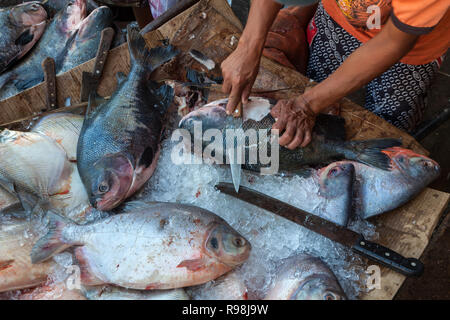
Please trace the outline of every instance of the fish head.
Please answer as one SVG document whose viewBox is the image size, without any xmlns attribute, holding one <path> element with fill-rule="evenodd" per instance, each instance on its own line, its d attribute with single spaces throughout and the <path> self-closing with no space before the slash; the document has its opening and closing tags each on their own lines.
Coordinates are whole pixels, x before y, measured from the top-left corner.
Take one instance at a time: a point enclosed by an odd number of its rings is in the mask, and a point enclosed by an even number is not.
<svg viewBox="0 0 450 320">
<path fill-rule="evenodd" d="M 98 35 L 102 32 L 102 30 L 108 27 L 112 24 L 113 18 L 113 14 L 111 9 L 107 6 L 103 6 L 98 8 L 91 12 L 91 14 L 82 21 L 77 35 L 77 40 L 86 40 Z"/>
<path fill-rule="evenodd" d="M 320 194 L 329 198 L 334 198 L 344 193 L 351 194 L 355 173 L 355 169 L 352 163 L 348 162 L 335 162 L 319 170 L 319 174 Z"/>
<path fill-rule="evenodd" d="M 204 130 L 211 129 L 216 129 L 220 130 L 226 128 L 227 124 L 227 119 L 230 120 L 226 113 L 225 107 L 226 105 L 226 101 L 222 103 L 218 102 L 219 103 L 209 104 L 204 106 L 198 109 L 191 112 L 182 118 L 179 124 L 179 127 L 188 130 L 193 136 L 195 127 L 201 124 L 201 128 Z"/>
<path fill-rule="evenodd" d="M 346 296 L 334 274 L 322 260 L 316 257 L 305 254 L 300 254 L 289 257 L 278 262 L 278 266 L 273 287 L 269 290 L 265 299 L 272 300 L 345 300 Z"/>
<path fill-rule="evenodd" d="M 233 268 L 241 264 L 248 259 L 251 250 L 251 246 L 247 239 L 242 236 L 227 224 L 225 223 L 220 223 L 218 224 L 213 224 L 208 235 L 205 245 L 207 253 L 217 259 L 217 260 L 226 265 Z"/>
<path fill-rule="evenodd" d="M 112 209 L 119 205 L 125 198 L 132 184 L 134 172 L 132 165 L 128 158 L 119 154 L 112 155 L 106 155 L 96 162 L 94 164 L 91 168 L 89 168 L 86 175 L 82 175 L 84 184 L 88 190 L 90 202 L 96 209 L 103 211 L 107 211 Z"/>
<path fill-rule="evenodd" d="M 36 25 L 41 23 L 47 19 L 47 13 L 42 5 L 38 4 L 40 3 L 35 1 L 33 2 L 29 2 L 18 5 L 12 8 L 10 12 L 10 22 L 17 27 L 21 28 L 25 28 Z"/>
<path fill-rule="evenodd" d="M 345 295 L 342 290 L 333 277 L 329 277 L 323 274 L 313 274 L 302 281 L 300 285 L 290 298 L 292 300 L 345 300 Z"/>
<path fill-rule="evenodd" d="M 65 34 L 71 35 L 78 30 L 82 22 L 86 16 L 86 0 L 74 0 L 67 3 L 66 7 L 57 14 L 54 18 L 58 25 L 61 32 Z"/>
<path fill-rule="evenodd" d="M 400 147 L 394 147 L 382 151 L 391 158 L 391 166 L 395 169 L 400 170 L 403 174 L 405 176 L 416 181 L 421 181 L 425 184 L 429 183 L 439 176 L 440 172 L 440 168 L 439 164 L 435 161 L 423 155 L 418 154 L 409 149 L 405 149 Z"/>
</svg>

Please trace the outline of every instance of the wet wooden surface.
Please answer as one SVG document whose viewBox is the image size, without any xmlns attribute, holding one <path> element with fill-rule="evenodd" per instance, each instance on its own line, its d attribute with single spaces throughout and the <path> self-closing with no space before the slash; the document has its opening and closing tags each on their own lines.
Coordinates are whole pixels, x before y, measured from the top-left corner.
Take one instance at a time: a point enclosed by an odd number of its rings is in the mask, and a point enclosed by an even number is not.
<svg viewBox="0 0 450 320">
<path fill-rule="evenodd" d="M 197 49 L 215 61 L 215 68 L 209 73 L 216 74 L 220 73 L 220 63 L 236 46 L 243 27 L 224 0 L 202 0 L 202 1 L 146 37 L 148 44 L 152 46 L 167 38 L 183 50 Z M 373 219 L 377 227 L 379 238 L 375 240 L 405 256 L 419 258 L 427 246 L 432 233 L 442 213 L 449 201 L 450 194 L 428 188 L 412 201 L 403 207 Z M 359 140 L 382 137 L 401 137 L 404 146 L 423 154 L 427 154 L 426 150 L 409 135 L 347 99 L 344 100 L 341 104 L 342 111 L 341 115 L 345 118 L 348 138 Z M 260 71 L 254 87 L 254 91 L 281 89 L 286 89 L 270 94 L 275 98 L 279 99 L 302 93 L 309 80 L 299 73 L 264 58 L 261 62 Z M 0 102 L 0 123 L 4 124 L 18 119 L 32 116 L 45 109 L 45 86 L 41 84 L 5 101 Z M 128 73 L 130 66 L 127 45 L 125 44 L 110 51 L 98 92 L 103 96 L 110 96 L 116 88 L 115 73 L 120 72 Z M 79 104 L 79 98 L 82 72 L 92 70 L 93 60 L 57 77 L 58 95 L 58 104 L 63 105 L 67 97 L 71 97 L 72 104 Z M 362 299 L 392 299 L 406 278 L 385 268 L 381 268 L 381 290 L 376 289 L 361 296 Z M 160 75 L 176 75 L 181 78 L 185 67 L 204 68 L 188 55 L 182 55 L 160 71 Z M 209 100 L 223 96 L 218 86 L 210 92 Z"/>
</svg>

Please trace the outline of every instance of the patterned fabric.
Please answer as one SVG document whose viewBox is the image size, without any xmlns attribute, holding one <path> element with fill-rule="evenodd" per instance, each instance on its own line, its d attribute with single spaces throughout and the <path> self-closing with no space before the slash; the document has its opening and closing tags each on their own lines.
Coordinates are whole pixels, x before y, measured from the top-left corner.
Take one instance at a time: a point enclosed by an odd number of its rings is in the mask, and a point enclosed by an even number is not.
<svg viewBox="0 0 450 320">
<path fill-rule="evenodd" d="M 437 60 L 425 65 L 409 65 L 401 63 L 397 63 L 380 76 L 372 81 L 366 86 L 365 99 L 365 108 L 383 118 L 392 124 L 406 131 L 412 131 L 422 118 L 426 103 L 426 95 L 432 81 L 440 65 Z M 348 56 L 362 44 L 355 38 L 338 25 L 328 14 L 320 3 L 315 15 L 310 24 L 307 31 L 314 30 L 316 34 L 308 35 L 312 40 L 310 47 L 310 56 L 307 69 L 307 76 L 318 82 L 324 80 L 339 67 Z"/>
</svg>

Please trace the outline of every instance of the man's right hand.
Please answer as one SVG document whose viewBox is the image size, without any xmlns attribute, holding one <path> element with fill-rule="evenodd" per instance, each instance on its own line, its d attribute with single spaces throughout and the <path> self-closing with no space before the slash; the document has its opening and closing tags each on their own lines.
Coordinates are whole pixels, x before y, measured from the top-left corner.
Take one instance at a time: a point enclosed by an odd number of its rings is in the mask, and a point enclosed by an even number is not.
<svg viewBox="0 0 450 320">
<path fill-rule="evenodd" d="M 226 109 L 227 114 L 232 114 L 240 100 L 243 104 L 247 103 L 253 85 L 258 73 L 262 47 L 261 44 L 254 46 L 250 45 L 241 39 L 235 51 L 228 56 L 221 64 L 223 79 L 222 91 L 230 95 Z"/>
</svg>

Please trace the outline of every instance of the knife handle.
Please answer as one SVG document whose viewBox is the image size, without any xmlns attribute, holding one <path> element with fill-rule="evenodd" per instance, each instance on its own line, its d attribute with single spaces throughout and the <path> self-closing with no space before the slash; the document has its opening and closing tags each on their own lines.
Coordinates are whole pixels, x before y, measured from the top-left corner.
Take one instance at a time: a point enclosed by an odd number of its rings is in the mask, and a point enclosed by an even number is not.
<svg viewBox="0 0 450 320">
<path fill-rule="evenodd" d="M 417 277 L 423 274 L 424 269 L 424 265 L 418 259 L 412 258 L 406 258 L 394 251 L 376 243 L 371 242 L 364 239 L 362 236 L 358 241 L 352 248 L 352 250 L 361 255 L 369 259 L 379 263 L 402 274 L 406 276 L 415 276 Z"/>
</svg>

